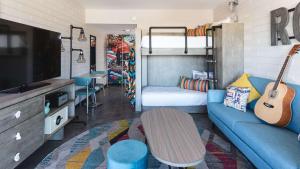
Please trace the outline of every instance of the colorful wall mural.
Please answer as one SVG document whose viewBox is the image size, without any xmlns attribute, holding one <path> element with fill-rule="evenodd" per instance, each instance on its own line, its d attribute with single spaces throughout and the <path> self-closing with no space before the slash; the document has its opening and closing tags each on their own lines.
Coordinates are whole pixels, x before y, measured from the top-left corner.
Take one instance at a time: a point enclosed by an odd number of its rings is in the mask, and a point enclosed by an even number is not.
<svg viewBox="0 0 300 169">
<path fill-rule="evenodd" d="M 131 105 L 135 107 L 135 50 L 135 37 L 132 35 L 113 35 L 111 34 L 107 36 L 107 42 L 106 55 L 108 74 L 108 81 L 109 85 L 124 85 L 125 87 L 125 94 L 130 100 Z"/>
</svg>

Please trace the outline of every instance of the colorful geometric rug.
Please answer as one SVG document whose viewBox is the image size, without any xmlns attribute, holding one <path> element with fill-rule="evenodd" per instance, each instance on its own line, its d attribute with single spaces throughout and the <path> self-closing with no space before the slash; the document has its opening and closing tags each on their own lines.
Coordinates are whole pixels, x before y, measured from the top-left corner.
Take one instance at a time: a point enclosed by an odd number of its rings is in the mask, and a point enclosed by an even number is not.
<svg viewBox="0 0 300 169">
<path fill-rule="evenodd" d="M 46 156 L 35 169 L 106 169 L 106 153 L 110 146 L 119 141 L 127 139 L 135 139 L 145 142 L 145 137 L 142 125 L 140 120 L 138 117 L 137 119 L 116 121 L 111 123 L 107 123 L 93 128 L 73 138 L 62 145 Z M 206 145 L 207 153 L 204 162 L 197 166 L 188 169 L 205 169 L 209 168 L 214 169 L 243 169 L 254 168 L 249 161 L 230 143 L 208 130 L 198 127 L 199 132 L 205 145 Z M 150 152 L 148 162 L 148 169 L 168 169 L 168 167 L 155 159 Z"/>
</svg>

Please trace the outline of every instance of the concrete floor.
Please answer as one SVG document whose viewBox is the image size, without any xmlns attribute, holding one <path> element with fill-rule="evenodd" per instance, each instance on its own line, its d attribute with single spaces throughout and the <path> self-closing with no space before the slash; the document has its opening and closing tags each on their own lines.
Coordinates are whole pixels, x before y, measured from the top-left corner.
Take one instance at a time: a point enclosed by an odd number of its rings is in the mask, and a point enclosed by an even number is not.
<svg viewBox="0 0 300 169">
<path fill-rule="evenodd" d="M 99 92 L 97 95 L 97 101 L 102 103 L 103 105 L 93 110 L 91 109 L 88 116 L 86 116 L 86 110 L 84 106 L 81 107 L 79 106 L 76 107 L 76 112 L 79 116 L 80 120 L 87 120 L 87 127 L 81 124 L 75 123 L 70 123 L 65 126 L 64 135 L 64 139 L 61 141 L 48 141 L 43 145 L 34 153 L 21 164 L 16 169 L 32 169 L 36 167 L 40 162 L 44 158 L 51 152 L 65 142 L 77 135 L 101 123 L 114 121 L 122 119 L 128 119 L 138 117 L 142 114 L 140 113 L 136 113 L 133 108 L 129 105 L 129 101 L 124 95 L 121 88 L 112 86 L 113 87 L 106 88 L 106 96 L 103 96 L 103 92 Z M 209 130 L 213 130 L 221 135 L 216 129 L 212 127 L 212 124 L 208 118 L 206 114 L 192 114 L 193 117 L 196 123 L 198 123 L 201 127 Z"/>
</svg>

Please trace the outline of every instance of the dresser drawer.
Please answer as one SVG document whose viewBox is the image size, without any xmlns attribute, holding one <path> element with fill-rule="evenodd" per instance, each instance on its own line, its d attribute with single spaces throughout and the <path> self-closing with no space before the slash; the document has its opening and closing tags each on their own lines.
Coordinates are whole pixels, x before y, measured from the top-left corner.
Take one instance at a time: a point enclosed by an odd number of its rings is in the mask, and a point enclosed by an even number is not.
<svg viewBox="0 0 300 169">
<path fill-rule="evenodd" d="M 52 115 L 47 117 L 45 120 L 45 127 L 44 134 L 53 134 L 56 130 L 64 125 L 64 124 L 68 119 L 68 106 L 65 107 L 56 113 Z"/>
<path fill-rule="evenodd" d="M 20 123 L 39 113 L 43 112 L 44 106 L 44 102 L 43 97 L 37 97 L 32 99 L 31 99 L 11 106 L 0 110 L 0 133 Z"/>
<path fill-rule="evenodd" d="M 44 143 L 44 113 L 41 112 L 37 115 L 25 121 L 19 125 L 12 128 L 4 132 L 0 136 L 0 169 L 4 168 L 5 169 L 14 168 L 19 164 L 37 149 Z M 19 133 L 18 137 L 15 136 Z"/>
</svg>

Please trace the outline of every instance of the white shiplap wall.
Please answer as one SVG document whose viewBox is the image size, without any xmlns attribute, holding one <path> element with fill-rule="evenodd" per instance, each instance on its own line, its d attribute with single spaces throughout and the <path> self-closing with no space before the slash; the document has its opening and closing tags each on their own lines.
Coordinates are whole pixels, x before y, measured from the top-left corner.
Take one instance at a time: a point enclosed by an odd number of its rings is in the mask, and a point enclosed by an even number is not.
<svg viewBox="0 0 300 169">
<path fill-rule="evenodd" d="M 64 36 L 69 36 L 69 27 L 71 23 L 75 26 L 84 26 L 85 22 L 85 11 L 83 7 L 75 0 L 0 0 L 0 18 L 1 18 L 33 26 L 54 31 L 59 32 Z M 89 41 L 85 42 L 78 42 L 75 38 L 79 35 L 79 31 L 75 29 L 74 34 L 74 48 L 79 48 L 83 49 L 87 63 L 83 64 L 78 64 L 76 61 L 78 55 L 77 51 L 73 53 L 73 76 L 89 72 Z M 69 40 L 63 40 L 64 48 L 65 46 L 66 51 L 62 53 L 62 59 L 61 57 L 62 67 L 62 78 L 69 78 Z M 88 33 L 90 32 L 86 32 L 87 37 L 89 38 Z"/>
<path fill-rule="evenodd" d="M 281 67 L 288 52 L 293 45 L 281 46 L 283 45 L 275 46 L 271 46 L 270 15 L 270 11 L 276 9 L 280 7 L 293 8 L 299 3 L 299 0 L 259 0 L 261 1 L 253 0 L 240 0 L 240 4 L 238 8 L 239 21 L 245 24 L 245 72 L 247 72 L 257 76 L 270 78 L 275 79 L 279 73 Z M 296 55 L 293 59 L 290 66 L 286 77 L 286 81 L 293 83 L 300 84 L 300 55 Z M 214 20 L 217 21 L 227 17 L 229 12 L 227 8 L 227 3 L 223 2 L 225 3 L 214 10 Z M 289 32 L 291 36 L 294 33 L 291 31 L 292 15 L 290 19 Z M 296 40 L 291 42 L 296 43 Z"/>
</svg>

